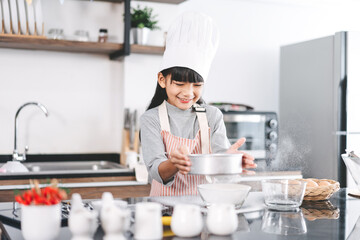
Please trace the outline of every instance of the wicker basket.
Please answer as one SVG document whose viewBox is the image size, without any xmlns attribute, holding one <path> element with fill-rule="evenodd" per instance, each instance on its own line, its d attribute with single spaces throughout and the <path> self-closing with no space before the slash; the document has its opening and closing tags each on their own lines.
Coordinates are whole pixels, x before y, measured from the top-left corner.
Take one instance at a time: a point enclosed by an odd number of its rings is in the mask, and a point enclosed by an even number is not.
<svg viewBox="0 0 360 240">
<path fill-rule="evenodd" d="M 326 181 L 330 183 L 330 185 L 324 186 L 309 187 L 307 186 L 305 191 L 304 200 L 307 201 L 307 200 L 312 201 L 318 201 L 327 200 L 331 197 L 333 193 L 337 192 L 339 190 L 340 186 L 339 182 L 333 180 L 327 179 L 318 179 L 308 178 L 319 184 L 319 182 L 324 181 Z"/>
</svg>

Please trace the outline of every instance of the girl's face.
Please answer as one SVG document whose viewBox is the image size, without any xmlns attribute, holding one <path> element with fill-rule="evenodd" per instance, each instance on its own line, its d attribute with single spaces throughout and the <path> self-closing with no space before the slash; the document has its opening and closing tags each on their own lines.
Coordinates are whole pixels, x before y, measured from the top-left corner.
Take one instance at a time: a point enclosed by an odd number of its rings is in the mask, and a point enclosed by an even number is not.
<svg viewBox="0 0 360 240">
<path fill-rule="evenodd" d="M 177 81 L 173 80 L 171 82 L 171 75 L 169 75 L 165 78 L 160 72 L 158 78 L 158 82 L 161 87 L 165 89 L 168 97 L 167 101 L 174 106 L 178 107 L 179 109 L 186 110 L 188 109 L 199 100 L 202 94 L 203 86 L 203 82 L 195 83 Z"/>
</svg>

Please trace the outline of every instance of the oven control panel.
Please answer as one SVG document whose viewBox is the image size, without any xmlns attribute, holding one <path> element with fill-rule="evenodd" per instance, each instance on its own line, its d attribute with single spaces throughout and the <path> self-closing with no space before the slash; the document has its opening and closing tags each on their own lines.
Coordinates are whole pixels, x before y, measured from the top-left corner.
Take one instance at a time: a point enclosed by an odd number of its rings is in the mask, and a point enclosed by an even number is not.
<svg viewBox="0 0 360 240">
<path fill-rule="evenodd" d="M 266 126 L 265 130 L 266 134 L 265 148 L 266 152 L 266 158 L 265 158 L 267 165 L 271 165 L 271 161 L 275 160 L 278 146 L 278 123 L 277 114 L 273 112 L 270 112 L 266 114 Z"/>
</svg>

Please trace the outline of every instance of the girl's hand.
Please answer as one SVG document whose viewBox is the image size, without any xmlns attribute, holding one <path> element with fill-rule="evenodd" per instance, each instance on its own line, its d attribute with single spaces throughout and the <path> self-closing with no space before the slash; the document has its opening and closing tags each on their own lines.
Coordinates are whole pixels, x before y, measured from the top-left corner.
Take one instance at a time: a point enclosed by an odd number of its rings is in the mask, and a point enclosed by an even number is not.
<svg viewBox="0 0 360 240">
<path fill-rule="evenodd" d="M 184 145 L 181 146 L 173 151 L 169 159 L 172 164 L 177 168 L 180 173 L 185 175 L 189 173 L 191 165 L 190 159 L 188 157 L 189 152 L 188 148 Z"/>
<path fill-rule="evenodd" d="M 244 152 L 236 150 L 240 147 L 246 142 L 246 138 L 240 138 L 237 142 L 232 145 L 226 152 L 232 154 L 241 153 L 243 154 L 242 165 L 243 168 L 256 168 L 257 166 L 254 162 L 254 157 Z M 251 171 L 243 170 L 244 173 L 253 173 L 255 172 Z"/>
</svg>

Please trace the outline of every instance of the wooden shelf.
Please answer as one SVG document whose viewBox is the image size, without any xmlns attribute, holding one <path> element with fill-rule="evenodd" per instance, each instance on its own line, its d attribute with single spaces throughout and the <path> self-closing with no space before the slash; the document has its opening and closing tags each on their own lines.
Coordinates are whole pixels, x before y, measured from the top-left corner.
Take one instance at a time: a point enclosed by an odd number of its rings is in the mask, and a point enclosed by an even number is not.
<svg viewBox="0 0 360 240">
<path fill-rule="evenodd" d="M 29 36 L 0 34 L 0 48 L 22 49 L 55 51 L 64 52 L 90 53 L 99 54 L 108 54 L 111 60 L 115 60 L 128 55 L 131 53 L 150 54 L 155 54 L 159 55 L 163 54 L 165 48 L 160 46 L 129 45 L 129 41 L 130 27 L 131 26 L 130 19 L 130 7 L 131 0 L 95 0 L 98 1 L 118 3 L 124 2 L 125 17 L 124 24 L 124 44 L 116 43 L 110 43 L 86 42 L 63 40 L 48 39 L 43 36 Z M 187 0 L 141 0 L 143 1 L 165 3 L 178 4 Z"/>
<path fill-rule="evenodd" d="M 186 1 L 187 0 L 139 0 L 142 1 L 155 2 L 162 3 L 177 4 L 179 4 Z"/>
<path fill-rule="evenodd" d="M 3 48 L 24 49 L 37 50 L 48 50 L 52 51 L 73 52 L 93 53 L 102 54 L 109 54 L 113 52 L 122 48 L 122 44 L 114 43 L 85 42 L 62 40 L 58 40 L 42 38 L 33 38 L 5 36 L 0 36 L 0 47 Z"/>
<path fill-rule="evenodd" d="M 132 44 L 130 48 L 131 49 L 130 52 L 133 53 L 149 54 L 153 54 L 162 55 L 164 53 L 165 47 L 157 46 L 140 45 Z"/>
<path fill-rule="evenodd" d="M 155 2 L 162 3 L 175 4 L 179 4 L 186 1 L 187 0 L 138 0 L 138 1 Z M 125 1 L 123 0 L 94 0 L 97 1 L 104 2 L 121 3 Z M 85 1 L 89 1 L 87 0 L 82 0 Z"/>
<path fill-rule="evenodd" d="M 0 36 L 0 48 L 22 49 L 35 50 L 43 50 L 52 51 L 69 52 L 86 53 L 103 54 L 108 55 L 123 48 L 123 44 L 117 43 L 107 43 L 89 42 L 85 42 L 62 40 L 57 40 L 42 38 L 31 38 L 12 36 Z M 131 52 L 134 53 L 153 54 L 157 54 L 161 55 L 164 51 L 164 47 L 154 46 L 135 45 L 131 45 Z"/>
</svg>

